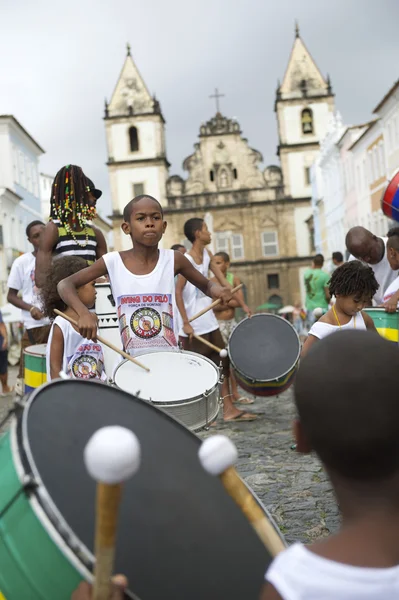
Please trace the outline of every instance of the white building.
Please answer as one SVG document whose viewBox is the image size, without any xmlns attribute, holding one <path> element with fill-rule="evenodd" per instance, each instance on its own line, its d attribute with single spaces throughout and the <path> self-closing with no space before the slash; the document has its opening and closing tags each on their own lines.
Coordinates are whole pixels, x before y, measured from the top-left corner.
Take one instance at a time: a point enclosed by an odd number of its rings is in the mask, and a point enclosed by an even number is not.
<svg viewBox="0 0 399 600">
<path fill-rule="evenodd" d="M 41 206 L 41 210 L 42 218 L 45 223 L 48 221 L 50 213 L 51 191 L 54 177 L 40 172 L 40 190 Z"/>
<path fill-rule="evenodd" d="M 32 220 L 42 220 L 40 201 L 38 158 L 45 152 L 13 115 L 0 115 L 0 250 L 1 254 L 0 267 L 0 303 L 4 304 L 7 291 L 6 283 L 13 260 L 21 254 L 29 250 L 29 244 L 26 238 L 26 227 Z"/>
<path fill-rule="evenodd" d="M 387 178 L 390 179 L 399 170 L 399 79 L 392 87 L 374 110 L 374 113 L 378 114 L 380 118 L 380 122 L 385 142 L 384 148 L 385 154 L 385 163 Z"/>
</svg>

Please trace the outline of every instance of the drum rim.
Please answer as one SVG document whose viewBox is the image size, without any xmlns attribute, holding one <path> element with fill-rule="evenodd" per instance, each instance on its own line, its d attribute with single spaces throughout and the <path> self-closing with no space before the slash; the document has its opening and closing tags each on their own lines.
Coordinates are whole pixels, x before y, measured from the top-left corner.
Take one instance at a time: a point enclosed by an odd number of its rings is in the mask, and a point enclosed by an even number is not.
<svg viewBox="0 0 399 600">
<path fill-rule="evenodd" d="M 33 511 L 50 536 L 48 524 L 39 516 L 32 503 L 32 497 L 37 502 L 50 524 L 72 553 L 76 562 L 80 565 L 80 574 L 84 576 L 83 568 L 89 572 L 92 578 L 94 571 L 94 563 L 95 557 L 82 541 L 62 515 L 42 480 L 31 450 L 27 428 L 29 411 L 36 398 L 44 388 L 65 383 L 65 380 L 59 379 L 47 382 L 32 392 L 23 408 L 22 414 L 17 418 L 14 437 L 15 451 L 18 455 L 21 470 L 26 475 L 31 475 L 37 485 L 27 497 Z M 131 591 L 126 589 L 125 596 L 132 600 L 140 600 L 140 598 Z M 62 547 L 58 547 L 68 561 L 72 560 L 65 553 Z M 92 383 L 102 386 L 101 382 L 92 381 Z"/>
<path fill-rule="evenodd" d="M 368 307 L 363 309 L 365 312 L 369 311 L 373 311 L 382 312 L 388 315 L 392 315 L 396 314 L 399 315 L 399 311 L 397 308 L 395 312 L 391 313 L 387 313 L 384 307 Z"/>
<path fill-rule="evenodd" d="M 218 388 L 220 384 L 221 370 L 212 360 L 197 353 L 190 351 L 186 351 L 180 349 L 176 352 L 169 350 L 162 350 L 151 352 L 146 352 L 135 355 L 135 357 L 142 357 L 151 354 L 174 354 L 179 353 L 187 355 L 187 354 L 192 355 L 209 363 L 215 370 L 218 376 L 215 384 L 210 390 L 206 390 L 201 394 L 180 400 L 176 401 L 171 401 L 166 403 L 157 401 L 150 400 L 140 396 L 134 396 L 153 405 L 160 408 L 167 408 L 173 406 L 180 406 L 183 404 L 197 402 L 205 397 L 205 392 L 208 392 L 208 396 L 212 395 Z M 125 359 L 120 362 L 114 370 L 112 377 L 112 381 L 117 388 L 127 393 L 130 393 L 117 385 L 115 377 L 119 368 L 130 360 Z"/>
<path fill-rule="evenodd" d="M 275 315 L 271 313 L 257 313 L 250 317 L 246 317 L 239 322 L 234 329 L 230 337 L 228 345 L 228 353 L 229 359 L 234 369 L 240 373 L 247 381 L 252 382 L 268 383 L 270 382 L 277 381 L 287 375 L 297 367 L 300 358 L 301 350 L 301 344 L 299 336 L 297 332 L 293 326 L 285 319 L 279 315 Z M 298 351 L 296 359 L 294 363 L 284 372 L 277 378 L 259 379 L 255 379 L 251 378 L 240 369 L 236 365 L 231 355 L 230 348 L 230 340 L 234 333 L 238 328 L 241 324 L 250 319 L 254 319 L 261 316 L 266 316 L 269 318 L 276 318 L 282 321 L 292 329 L 295 334 L 296 338 L 298 342 Z"/>
<path fill-rule="evenodd" d="M 25 355 L 25 354 L 30 356 L 39 357 L 44 358 L 42 357 L 46 356 L 46 350 L 47 344 L 33 344 L 31 345 L 26 347 L 24 350 L 23 354 Z M 29 348 L 33 348 L 38 346 L 43 346 L 44 350 L 44 353 L 37 353 L 29 352 Z"/>
</svg>

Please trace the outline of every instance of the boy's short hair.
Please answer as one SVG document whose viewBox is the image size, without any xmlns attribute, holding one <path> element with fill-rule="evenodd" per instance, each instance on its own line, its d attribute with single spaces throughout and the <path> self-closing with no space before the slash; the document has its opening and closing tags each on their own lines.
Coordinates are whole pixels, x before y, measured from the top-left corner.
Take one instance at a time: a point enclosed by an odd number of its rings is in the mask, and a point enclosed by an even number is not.
<svg viewBox="0 0 399 600">
<path fill-rule="evenodd" d="M 158 204 L 162 218 L 163 216 L 163 209 L 159 201 L 155 198 L 147 194 L 143 194 L 137 196 L 130 201 L 128 203 L 124 208 L 123 213 L 123 217 L 124 221 L 128 223 L 130 221 L 130 217 L 134 206 L 135 204 L 143 199 L 147 198 L 153 201 Z"/>
<path fill-rule="evenodd" d="M 295 400 L 303 430 L 310 444 L 327 468 L 336 474 L 349 479 L 366 482 L 386 479 L 399 472 L 399 404 L 398 400 L 399 378 L 399 353 L 397 345 L 384 339 L 374 332 L 350 330 L 332 334 L 315 345 L 301 362 L 296 378 L 294 390 Z"/>
<path fill-rule="evenodd" d="M 341 252 L 337 251 L 332 253 L 332 260 L 336 260 L 338 262 L 343 262 L 343 254 Z"/>
<path fill-rule="evenodd" d="M 314 265 L 318 267 L 322 267 L 324 263 L 324 256 L 321 254 L 316 254 L 313 260 Z"/>
<path fill-rule="evenodd" d="M 38 220 L 34 220 L 27 225 L 26 230 L 26 235 L 28 239 L 30 236 L 30 232 L 33 227 L 38 225 L 45 226 L 45 225 L 42 221 Z"/>
<path fill-rule="evenodd" d="M 201 230 L 204 222 L 204 219 L 194 217 L 185 222 L 184 227 L 184 234 L 188 240 L 192 243 L 195 241 L 195 232 Z"/>
<path fill-rule="evenodd" d="M 221 251 L 214 254 L 215 257 L 218 256 L 222 258 L 224 262 L 228 263 L 230 262 L 230 258 L 228 254 L 225 252 Z"/>
<path fill-rule="evenodd" d="M 175 244 L 171 246 L 171 250 L 178 251 L 179 251 L 180 248 L 184 248 L 185 250 L 185 246 L 182 244 Z"/>
<path fill-rule="evenodd" d="M 331 296 L 335 296 L 339 295 L 344 296 L 358 295 L 359 299 L 367 297 L 371 299 L 379 288 L 379 285 L 376 279 L 372 268 L 358 260 L 354 260 L 343 264 L 334 271 L 329 282 L 329 291 Z"/>
<path fill-rule="evenodd" d="M 388 231 L 387 236 L 388 237 L 387 246 L 394 249 L 394 250 L 399 251 L 399 227 L 393 227 Z"/>
<path fill-rule="evenodd" d="M 87 267 L 88 265 L 87 261 L 78 256 L 61 256 L 53 259 L 52 263 L 46 274 L 43 285 L 40 290 L 40 295 L 43 307 L 43 313 L 51 319 L 55 319 L 56 315 L 54 308 L 63 311 L 66 309 L 66 305 L 60 297 L 57 290 L 57 286 L 59 282 L 68 277 Z"/>
</svg>

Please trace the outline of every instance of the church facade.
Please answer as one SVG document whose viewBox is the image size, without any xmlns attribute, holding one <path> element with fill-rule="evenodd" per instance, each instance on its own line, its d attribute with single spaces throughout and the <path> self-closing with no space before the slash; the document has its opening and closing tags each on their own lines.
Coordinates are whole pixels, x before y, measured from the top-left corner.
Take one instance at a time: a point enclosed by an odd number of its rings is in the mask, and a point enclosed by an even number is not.
<svg viewBox="0 0 399 600">
<path fill-rule="evenodd" d="M 262 154 L 252 148 L 243 134 L 240 124 L 218 112 L 200 126 L 193 152 L 182 163 L 188 177 L 170 174 L 166 155 L 165 122 L 158 100 L 151 96 L 132 58 L 129 47 L 123 68 L 110 102 L 105 105 L 105 122 L 113 214 L 115 249 L 130 247 L 130 239 L 125 237 L 120 229 L 123 207 L 134 196 L 144 193 L 157 197 L 163 206 L 168 226 L 164 240 L 164 248 L 184 241 L 183 227 L 186 220 L 192 217 L 204 217 L 212 234 L 214 251 L 225 251 L 230 255 L 233 271 L 245 284 L 247 300 L 252 309 L 265 304 L 272 308 L 303 301 L 303 272 L 309 265 L 314 250 L 310 182 L 310 167 L 319 153 L 319 143 L 326 133 L 328 122 L 334 110 L 334 100 L 329 79 L 322 76 L 296 29 L 295 39 L 284 78 L 276 92 L 275 109 L 277 120 L 279 143 L 277 152 L 280 164 L 261 168 Z"/>
</svg>

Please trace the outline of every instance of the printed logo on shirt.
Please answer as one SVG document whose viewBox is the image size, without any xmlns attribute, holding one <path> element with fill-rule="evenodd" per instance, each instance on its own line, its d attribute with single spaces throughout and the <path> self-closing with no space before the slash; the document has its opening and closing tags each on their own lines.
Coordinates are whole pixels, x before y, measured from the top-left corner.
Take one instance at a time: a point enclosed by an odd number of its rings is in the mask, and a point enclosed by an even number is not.
<svg viewBox="0 0 399 600">
<path fill-rule="evenodd" d="M 154 308 L 140 308 L 133 313 L 130 321 L 131 329 L 136 336 L 142 339 L 148 339 L 157 336 L 162 331 L 162 326 L 160 314 Z"/>
<path fill-rule="evenodd" d="M 72 364 L 72 372 L 74 377 L 80 379 L 90 379 L 98 377 L 97 370 L 98 372 L 96 359 L 89 355 L 81 355 L 74 360 Z"/>
</svg>

